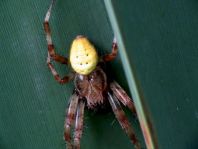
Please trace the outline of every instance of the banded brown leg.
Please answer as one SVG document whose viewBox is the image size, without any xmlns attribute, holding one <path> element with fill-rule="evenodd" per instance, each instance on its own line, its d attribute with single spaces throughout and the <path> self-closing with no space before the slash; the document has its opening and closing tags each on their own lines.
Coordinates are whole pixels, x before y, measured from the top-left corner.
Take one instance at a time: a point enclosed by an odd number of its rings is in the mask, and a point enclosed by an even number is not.
<svg viewBox="0 0 198 149">
<path fill-rule="evenodd" d="M 83 125 L 84 111 L 85 103 L 81 100 L 79 103 L 77 111 L 75 124 L 74 137 L 74 149 L 80 149 L 80 140 L 82 135 L 83 129 Z"/>
<path fill-rule="evenodd" d="M 122 128 L 126 133 L 129 137 L 132 143 L 134 144 L 135 148 L 136 149 L 141 149 L 140 143 L 139 142 L 132 127 L 129 122 L 123 110 L 122 109 L 120 104 L 117 98 L 110 93 L 108 91 L 108 99 L 115 115 L 120 124 Z"/>
<path fill-rule="evenodd" d="M 47 64 L 53 75 L 55 79 L 56 80 L 60 83 L 62 84 L 66 83 L 72 79 L 73 77 L 73 75 L 69 75 L 62 78 L 59 75 L 55 69 L 52 63 L 51 64 L 51 59 L 56 60 L 54 61 L 59 62 L 63 64 L 68 64 L 68 59 L 55 53 L 55 49 L 53 44 L 52 41 L 51 32 L 49 24 L 49 21 L 51 13 L 52 7 L 54 4 L 55 0 L 52 0 L 52 1 L 48 10 L 45 17 L 44 24 L 44 29 L 46 34 L 46 38 L 48 46 L 48 51 Z"/>
<path fill-rule="evenodd" d="M 112 52 L 110 54 L 104 55 L 102 59 L 106 62 L 111 61 L 115 59 L 117 55 L 118 49 L 116 38 L 114 37 L 112 45 Z"/>
<path fill-rule="evenodd" d="M 66 142 L 67 146 L 67 149 L 73 149 L 73 146 L 71 140 L 71 128 L 74 124 L 74 122 L 76 115 L 77 108 L 79 99 L 77 95 L 75 94 L 74 93 L 71 97 L 69 107 L 67 111 L 65 122 L 64 127 L 64 138 Z"/>
<path fill-rule="evenodd" d="M 46 38 L 48 46 L 48 52 L 50 56 L 50 58 L 51 58 L 56 61 L 61 63 L 66 64 L 68 63 L 68 59 L 55 53 L 55 50 L 54 45 L 52 41 L 51 32 L 49 24 L 49 20 L 51 15 L 52 6 L 54 5 L 55 1 L 56 0 L 52 0 L 52 1 L 48 10 L 45 17 L 44 22 L 44 29 L 46 34 Z"/>
<path fill-rule="evenodd" d="M 136 112 L 134 104 L 132 100 L 127 94 L 124 90 L 118 83 L 114 81 L 114 83 L 113 81 L 110 85 L 110 87 L 113 92 L 113 93 L 122 104 L 126 106 L 135 114 L 136 114 Z"/>
<path fill-rule="evenodd" d="M 62 79 L 55 69 L 53 65 L 50 60 L 50 56 L 48 52 L 47 63 L 47 64 L 56 81 L 57 81 L 61 84 L 67 83 L 68 82 L 73 79 L 74 75 L 72 72 L 71 74 L 64 76 Z"/>
</svg>

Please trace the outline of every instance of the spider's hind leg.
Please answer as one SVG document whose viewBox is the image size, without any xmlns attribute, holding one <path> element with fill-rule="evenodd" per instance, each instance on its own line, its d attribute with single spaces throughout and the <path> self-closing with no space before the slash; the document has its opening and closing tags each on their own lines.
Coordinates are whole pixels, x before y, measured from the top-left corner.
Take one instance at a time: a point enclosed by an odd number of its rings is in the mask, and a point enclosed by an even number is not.
<svg viewBox="0 0 198 149">
<path fill-rule="evenodd" d="M 116 57 L 118 52 L 118 48 L 116 38 L 114 37 L 112 45 L 112 49 L 111 53 L 108 54 L 103 56 L 102 59 L 106 62 L 114 60 Z"/>
<path fill-rule="evenodd" d="M 48 10 L 45 17 L 44 22 L 44 29 L 46 34 L 46 38 L 48 47 L 48 49 L 47 64 L 56 81 L 57 81 L 61 84 L 63 84 L 69 82 L 72 78 L 73 80 L 73 74 L 67 75 L 64 77 L 62 79 L 55 69 L 53 64 L 52 64 L 51 60 L 53 60 L 60 63 L 64 64 L 68 64 L 68 59 L 64 57 L 57 54 L 56 54 L 53 42 L 52 43 L 51 29 L 50 31 L 49 21 L 51 13 L 52 7 L 54 4 L 55 0 L 52 0 L 52 1 Z"/>
<path fill-rule="evenodd" d="M 108 93 L 108 99 L 115 115 L 121 126 L 126 133 L 129 137 L 131 141 L 134 144 L 135 148 L 136 149 L 141 149 L 140 143 L 139 142 L 132 127 L 129 122 L 117 98 L 109 92 Z"/>
<path fill-rule="evenodd" d="M 54 45 L 52 41 L 51 30 L 49 24 L 49 20 L 51 15 L 51 11 L 53 6 L 55 2 L 55 0 L 52 0 L 49 8 L 46 14 L 44 21 L 44 29 L 46 34 L 46 38 L 48 46 L 48 53 L 50 57 L 51 58 L 57 62 L 59 62 L 63 64 L 67 64 L 68 63 L 68 59 L 55 53 L 55 50 Z"/>
</svg>

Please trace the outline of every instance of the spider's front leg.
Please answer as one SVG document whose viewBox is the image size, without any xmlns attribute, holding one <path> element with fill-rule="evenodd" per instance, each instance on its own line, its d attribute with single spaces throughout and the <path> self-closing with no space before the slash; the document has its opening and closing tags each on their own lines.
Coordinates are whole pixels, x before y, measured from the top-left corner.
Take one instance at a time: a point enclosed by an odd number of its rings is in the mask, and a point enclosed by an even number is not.
<svg viewBox="0 0 198 149">
<path fill-rule="evenodd" d="M 65 123 L 64 128 L 64 138 L 67 144 L 67 149 L 73 149 L 73 146 L 71 142 L 71 128 L 74 124 L 74 120 L 75 120 L 77 108 L 78 104 L 79 98 L 76 94 L 73 94 L 70 100 L 70 102 L 69 107 L 67 111 Z"/>
<path fill-rule="evenodd" d="M 127 106 L 136 116 L 136 110 L 134 104 L 132 100 L 127 94 L 124 90 L 117 82 L 113 81 L 110 85 L 110 87 L 113 92 L 113 93 L 121 103 L 125 106 Z"/>
<path fill-rule="evenodd" d="M 129 122 L 117 98 L 109 92 L 108 93 L 108 99 L 115 115 L 120 124 L 125 132 L 126 132 L 130 139 L 133 144 L 134 144 L 135 148 L 136 149 L 141 149 L 140 143 L 139 142 L 132 127 Z"/>
<path fill-rule="evenodd" d="M 75 124 L 74 137 L 74 149 L 80 149 L 80 141 L 82 134 L 83 130 L 83 126 L 84 110 L 85 104 L 82 100 L 80 101 L 79 102 L 79 103 L 77 111 Z"/>
<path fill-rule="evenodd" d="M 46 38 L 48 46 L 48 51 L 47 64 L 53 75 L 58 82 L 62 84 L 66 83 L 72 79 L 73 77 L 73 75 L 69 75 L 62 78 L 59 75 L 56 71 L 52 63 L 51 64 L 51 59 L 52 59 L 57 62 L 59 62 L 63 64 L 68 64 L 68 59 L 55 53 L 55 50 L 54 45 L 52 41 L 51 32 L 49 24 L 49 21 L 51 13 L 52 7 L 55 1 L 56 0 L 52 0 L 51 4 L 46 14 L 44 22 L 44 29 L 46 34 Z"/>
</svg>

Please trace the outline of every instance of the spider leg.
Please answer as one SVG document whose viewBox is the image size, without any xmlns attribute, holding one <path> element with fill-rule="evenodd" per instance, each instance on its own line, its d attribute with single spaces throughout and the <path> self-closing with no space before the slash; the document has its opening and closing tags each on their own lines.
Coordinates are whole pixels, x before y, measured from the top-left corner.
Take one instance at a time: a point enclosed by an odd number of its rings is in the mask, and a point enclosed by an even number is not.
<svg viewBox="0 0 198 149">
<path fill-rule="evenodd" d="M 136 112 L 134 104 L 132 100 L 127 94 L 124 90 L 117 82 L 113 81 L 110 85 L 110 87 L 113 92 L 113 93 L 122 104 L 126 106 L 135 114 L 136 114 Z"/>
<path fill-rule="evenodd" d="M 52 0 L 52 1 L 48 10 L 45 17 L 44 22 L 44 29 L 46 34 L 46 38 L 48 46 L 48 51 L 50 58 L 51 58 L 57 62 L 63 63 L 64 64 L 68 64 L 68 59 L 55 53 L 55 50 L 54 45 L 52 41 L 51 32 L 49 24 L 49 21 L 51 13 L 52 7 L 54 4 L 55 0 Z"/>
<path fill-rule="evenodd" d="M 47 60 L 47 64 L 53 75 L 55 79 L 56 80 L 61 84 L 67 83 L 69 81 L 73 78 L 73 75 L 69 75 L 62 78 L 59 75 L 55 69 L 52 63 L 51 64 L 51 59 L 56 60 L 54 61 L 59 62 L 64 64 L 68 64 L 68 59 L 55 53 L 54 45 L 53 45 L 52 41 L 51 32 L 49 24 L 49 21 L 51 13 L 52 7 L 55 1 L 56 0 L 52 0 L 52 1 L 48 10 L 45 17 L 44 24 L 44 29 L 46 34 L 46 38 L 48 46 L 48 53 Z"/>
<path fill-rule="evenodd" d="M 82 100 L 80 101 L 79 102 L 79 103 L 77 111 L 75 124 L 74 137 L 74 149 L 80 149 L 80 141 L 82 134 L 83 129 L 83 125 L 84 111 L 85 104 Z"/>
<path fill-rule="evenodd" d="M 58 74 L 50 60 L 50 56 L 48 51 L 47 64 L 48 66 L 51 71 L 51 72 L 55 79 L 57 81 L 61 84 L 67 83 L 68 82 L 73 79 L 74 75 L 74 73 L 72 73 L 63 77 L 62 79 L 59 74 Z"/>
<path fill-rule="evenodd" d="M 135 147 L 135 149 L 141 149 L 140 143 L 139 142 L 132 127 L 129 122 L 123 110 L 122 109 L 120 104 L 118 100 L 115 96 L 108 92 L 108 99 L 115 115 L 120 124 L 123 129 L 127 134 L 134 145 Z"/>
<path fill-rule="evenodd" d="M 76 116 L 76 112 L 79 99 L 77 95 L 75 94 L 73 94 L 71 98 L 71 99 L 68 110 L 67 109 L 67 113 L 64 126 L 64 138 L 67 144 L 67 149 L 72 149 L 73 147 L 72 148 L 71 137 L 71 126 L 75 125 L 74 124 L 74 120 Z"/>
<path fill-rule="evenodd" d="M 112 45 L 112 52 L 109 54 L 103 56 L 102 59 L 106 62 L 111 61 L 115 59 L 117 55 L 118 49 L 116 38 L 114 37 Z"/>
</svg>

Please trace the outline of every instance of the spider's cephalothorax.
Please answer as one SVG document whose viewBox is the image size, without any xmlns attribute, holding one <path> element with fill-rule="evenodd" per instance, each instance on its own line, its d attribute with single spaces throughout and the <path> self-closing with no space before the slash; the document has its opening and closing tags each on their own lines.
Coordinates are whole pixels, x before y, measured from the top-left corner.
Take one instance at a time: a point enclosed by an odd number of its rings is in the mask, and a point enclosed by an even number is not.
<svg viewBox="0 0 198 149">
<path fill-rule="evenodd" d="M 107 83 L 107 79 L 106 75 L 101 67 L 97 66 L 89 75 L 83 75 L 79 74 L 75 76 L 75 82 L 74 80 L 75 86 L 75 88 L 80 97 L 85 97 L 87 101 L 87 104 L 88 108 L 93 108 L 97 105 L 99 105 L 105 102 L 106 97 Z"/>
<path fill-rule="evenodd" d="M 52 73 L 54 77 L 59 83 L 63 84 L 69 82 L 70 80 L 74 80 L 75 87 L 73 95 L 71 96 L 64 127 L 64 138 L 67 144 L 67 149 L 80 149 L 80 140 L 82 135 L 83 127 L 83 123 L 84 109 L 86 105 L 89 109 L 94 109 L 96 105 L 100 106 L 105 103 L 110 103 L 113 111 L 122 128 L 127 134 L 134 145 L 136 149 L 141 149 L 140 144 L 135 134 L 133 129 L 128 120 L 120 104 L 121 103 L 126 106 L 134 113 L 136 113 L 134 105 L 132 101 L 125 91 L 121 88 L 119 84 L 113 81 L 107 77 L 105 72 L 101 66 L 99 62 L 105 62 L 112 61 L 116 57 L 117 53 L 117 44 L 115 38 L 114 38 L 112 46 L 112 52 L 99 58 L 97 53 L 93 45 L 89 42 L 87 38 L 83 36 L 77 36 L 74 40 L 71 47 L 69 60 L 66 58 L 55 53 L 54 46 L 52 42 L 51 33 L 49 25 L 49 20 L 51 12 L 52 7 L 54 3 L 54 0 L 52 0 L 49 10 L 47 12 L 44 23 L 44 28 L 46 33 L 46 37 L 48 45 L 48 51 L 47 64 Z M 74 72 L 62 78 L 59 75 L 56 71 L 51 61 L 52 60 L 65 64 L 70 64 L 74 71 Z M 71 129 L 74 125 L 74 136 L 72 142 L 71 133 Z"/>
</svg>

